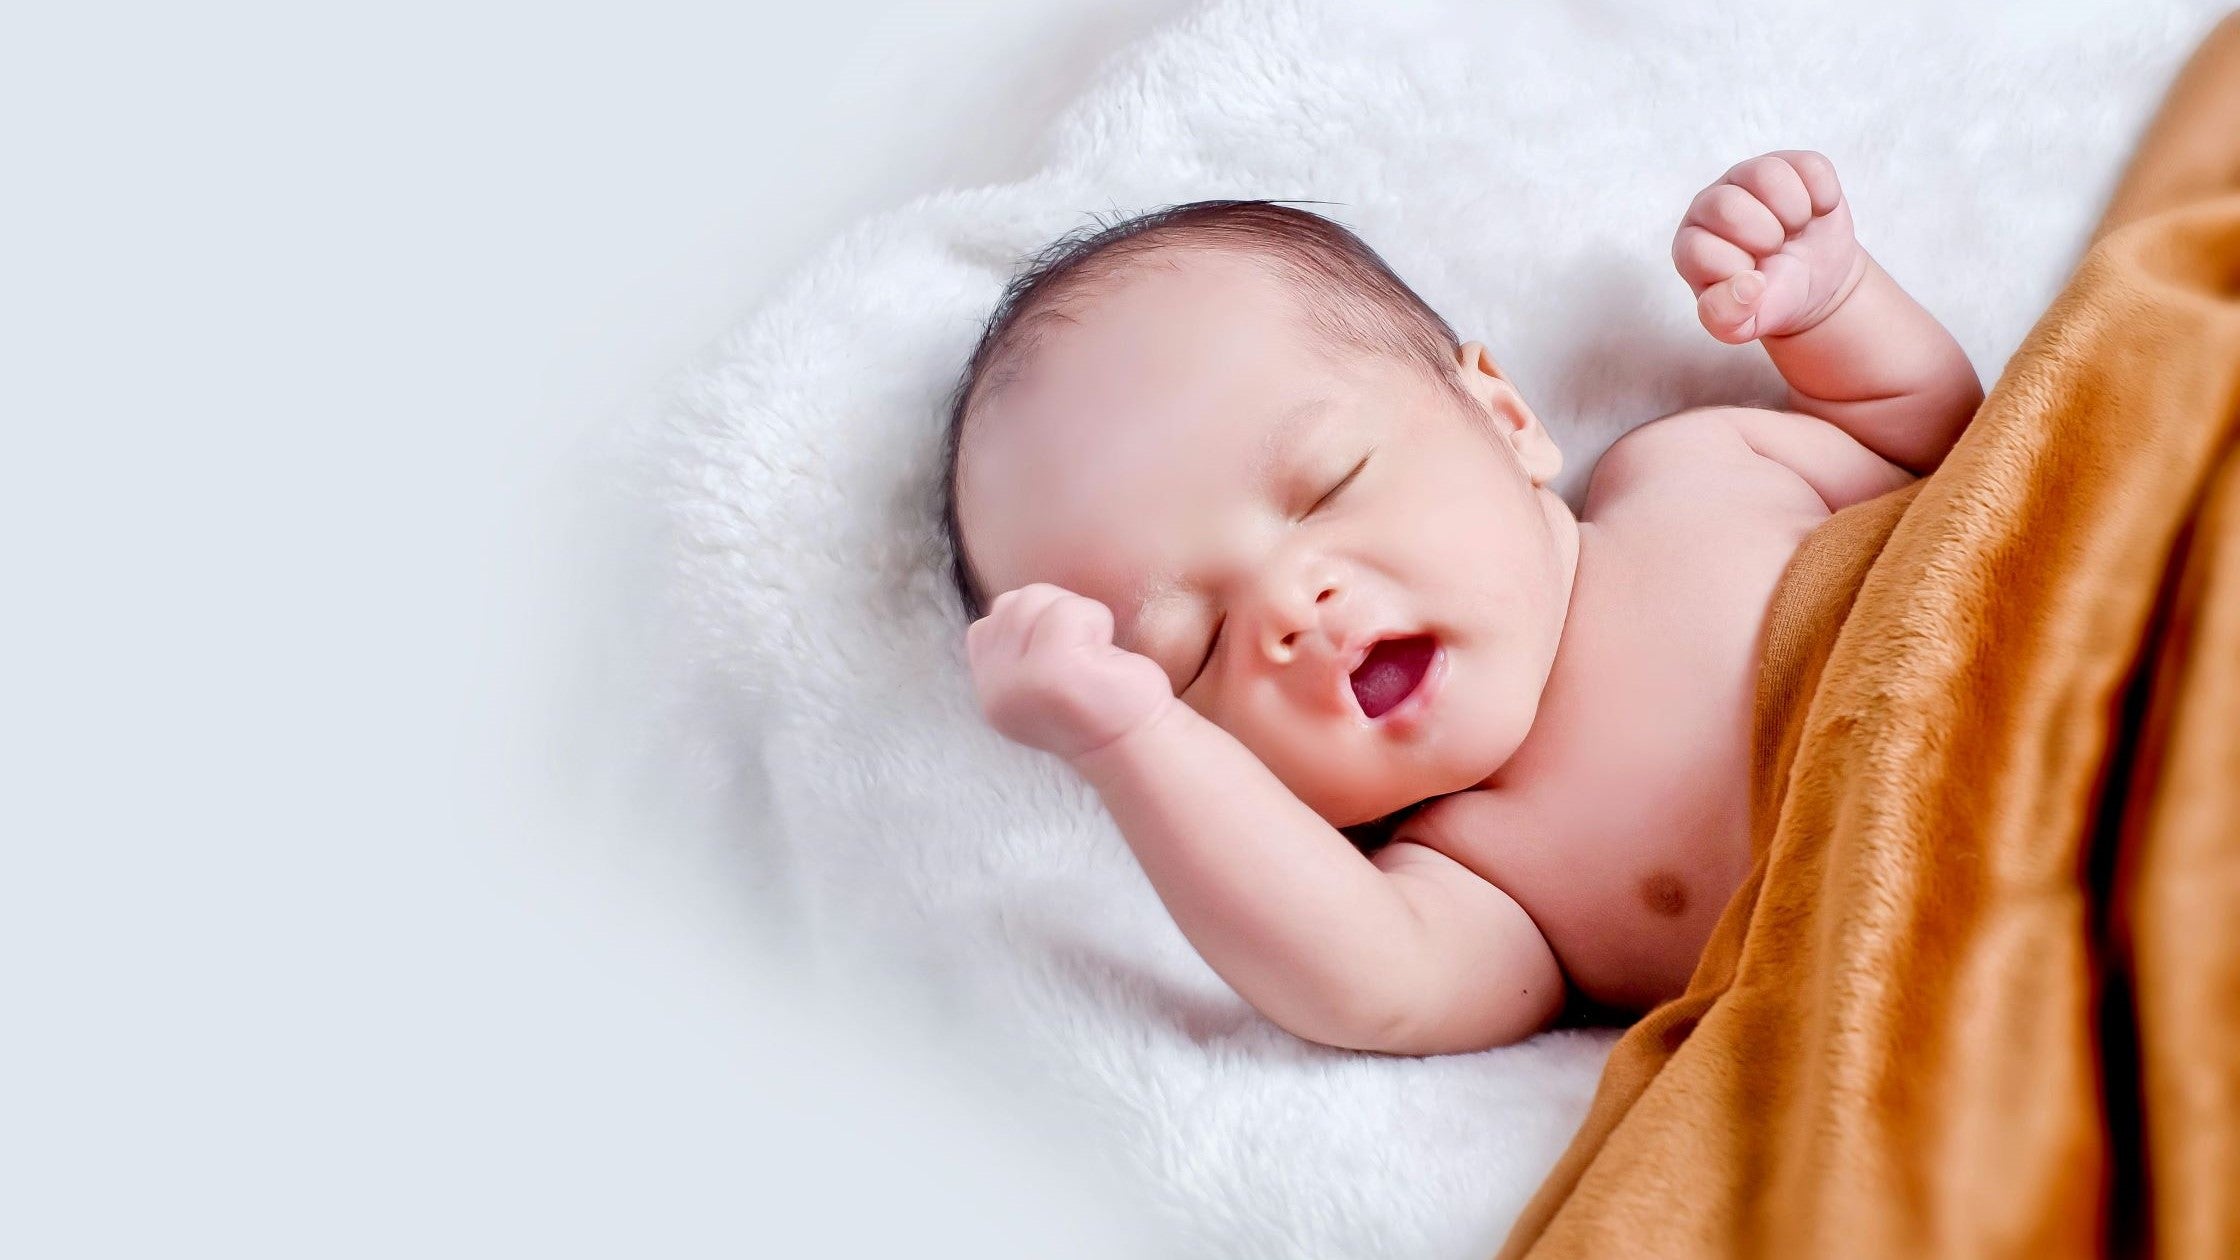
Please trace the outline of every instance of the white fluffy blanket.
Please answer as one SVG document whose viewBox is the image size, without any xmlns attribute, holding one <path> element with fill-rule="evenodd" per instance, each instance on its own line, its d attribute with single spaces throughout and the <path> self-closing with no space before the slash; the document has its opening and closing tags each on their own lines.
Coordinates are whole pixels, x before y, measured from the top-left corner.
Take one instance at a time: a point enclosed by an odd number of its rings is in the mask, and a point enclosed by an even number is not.
<svg viewBox="0 0 2240 1260">
<path fill-rule="evenodd" d="M 1480 1256 L 1492 1250 L 1583 1112 L 1609 1036 L 1565 1031 L 1487 1053 L 1419 1060 L 1340 1052 L 1291 1039 L 1235 997 L 1175 930 L 1096 798 L 1057 761 L 1006 743 L 978 719 L 935 520 L 941 400 L 1014 264 L 1087 216 L 1210 197 L 1302 199 L 1356 229 L 1465 336 L 1486 340 L 1568 453 L 1560 489 L 1576 506 L 1595 457 L 1625 429 L 1689 404 L 1779 399 L 1780 382 L 1757 347 L 1724 347 L 1702 333 L 1666 251 L 1690 196 L 1734 162 L 1772 148 L 1818 148 L 1836 161 L 1866 246 L 1961 339 L 1989 385 L 2065 276 L 2167 78 L 2223 6 L 2198 0 L 2124 0 L 1844 13 L 1790 0 L 1704 8 L 1610 0 L 1566 6 L 1222 0 L 1116 56 L 1082 99 L 1051 123 L 1043 169 L 1022 183 L 931 194 L 847 230 L 744 325 L 681 374 L 656 426 L 674 589 L 683 617 L 676 758 L 693 758 L 740 807 L 736 827 L 794 955 L 836 989 L 894 976 L 930 1010 L 993 1032 L 1019 1072 L 1081 1106 L 1072 1120 L 1189 1256 Z"/>
</svg>

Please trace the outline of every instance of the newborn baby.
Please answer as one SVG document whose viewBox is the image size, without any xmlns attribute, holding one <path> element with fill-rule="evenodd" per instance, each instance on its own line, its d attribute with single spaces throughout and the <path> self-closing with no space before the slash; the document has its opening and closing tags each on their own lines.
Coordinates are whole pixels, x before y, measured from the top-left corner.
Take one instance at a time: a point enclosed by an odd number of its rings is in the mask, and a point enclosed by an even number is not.
<svg viewBox="0 0 2240 1260">
<path fill-rule="evenodd" d="M 1671 250 L 1707 331 L 1725 344 L 1759 340 L 1790 386 L 1786 408 L 1696 407 L 1633 429 L 1598 461 L 1577 517 L 1551 488 L 1561 452 L 1483 344 L 1462 341 L 1350 231 L 1310 213 L 1262 202 L 1193 202 L 1057 243 L 1007 289 L 952 400 L 946 508 L 974 683 L 986 719 L 1009 739 L 1061 756 L 1098 792 L 1167 908 L 1208 964 L 1269 1019 L 1300 1037 L 1335 1046 L 1414 1055 L 1473 1051 L 1523 1038 L 1552 1022 L 1568 997 L 1633 1012 L 1678 994 L 1751 859 L 1748 798 L 1758 638 L 1773 587 L 1804 536 L 1833 512 L 1932 471 L 1984 396 L 1964 351 L 1859 245 L 1832 163 L 1813 151 L 1778 151 L 1739 164 L 1692 201 Z M 1395 819 L 1390 840 L 1365 857 L 1341 829 Z"/>
</svg>

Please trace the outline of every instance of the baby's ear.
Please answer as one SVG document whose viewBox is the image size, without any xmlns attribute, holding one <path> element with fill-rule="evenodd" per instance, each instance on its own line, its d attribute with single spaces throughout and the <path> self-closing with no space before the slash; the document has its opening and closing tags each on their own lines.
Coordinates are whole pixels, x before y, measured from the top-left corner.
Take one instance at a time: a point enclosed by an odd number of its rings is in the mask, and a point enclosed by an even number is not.
<svg viewBox="0 0 2240 1260">
<path fill-rule="evenodd" d="M 1458 377 L 1465 390 L 1484 411 L 1484 418 L 1496 436 L 1508 443 L 1535 487 L 1548 484 L 1562 471 L 1562 452 L 1481 342 L 1470 341 L 1457 348 Z"/>
</svg>

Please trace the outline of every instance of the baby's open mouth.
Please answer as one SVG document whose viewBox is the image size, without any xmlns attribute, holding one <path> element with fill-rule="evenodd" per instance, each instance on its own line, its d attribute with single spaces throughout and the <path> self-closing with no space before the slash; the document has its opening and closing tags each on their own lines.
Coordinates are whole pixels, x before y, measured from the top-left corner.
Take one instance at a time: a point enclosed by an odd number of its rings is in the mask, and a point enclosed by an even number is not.
<svg viewBox="0 0 2240 1260">
<path fill-rule="evenodd" d="M 1369 653 L 1350 678 L 1352 689 L 1365 714 L 1372 719 L 1379 717 L 1403 701 L 1418 686 L 1428 670 L 1436 649 L 1436 640 L 1428 634 L 1410 637 L 1382 640 L 1373 645 Z"/>
</svg>

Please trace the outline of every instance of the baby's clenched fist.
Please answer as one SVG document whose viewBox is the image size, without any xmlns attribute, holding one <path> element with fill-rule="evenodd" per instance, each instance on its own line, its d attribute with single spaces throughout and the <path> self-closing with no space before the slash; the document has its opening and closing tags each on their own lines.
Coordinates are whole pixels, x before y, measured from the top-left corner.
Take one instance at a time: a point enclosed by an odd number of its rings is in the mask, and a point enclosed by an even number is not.
<svg viewBox="0 0 2240 1260">
<path fill-rule="evenodd" d="M 1698 318 L 1709 333 L 1726 344 L 1740 344 L 1762 337 L 1796 335 L 1817 325 L 1842 304 L 1866 273 L 1869 258 L 1855 238 L 1851 214 L 1831 161 L 1815 151 L 1784 150 L 1765 154 L 1736 165 L 1694 198 L 1673 241 L 1672 257 L 1678 271 L 1698 296 Z"/>
<path fill-rule="evenodd" d="M 1032 583 L 998 595 L 985 616 L 967 628 L 967 652 L 979 701 L 989 724 L 1011 740 L 1072 760 L 1103 748 L 1151 721 L 1168 705 L 1178 703 L 1163 669 L 1150 659 L 1113 645 L 1113 617 L 1106 605 L 1049 583 Z"/>
</svg>

